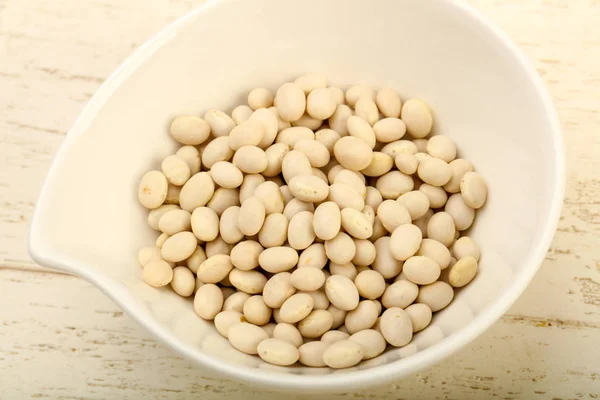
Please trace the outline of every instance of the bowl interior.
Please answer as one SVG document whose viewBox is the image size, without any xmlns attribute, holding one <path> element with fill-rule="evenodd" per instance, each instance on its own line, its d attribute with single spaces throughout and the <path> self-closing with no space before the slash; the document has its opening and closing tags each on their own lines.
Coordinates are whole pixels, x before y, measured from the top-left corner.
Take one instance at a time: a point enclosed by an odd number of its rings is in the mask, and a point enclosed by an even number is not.
<svg viewBox="0 0 600 400">
<path fill-rule="evenodd" d="M 483 317 L 493 309 L 496 317 L 511 303 L 534 273 L 552 229 L 561 166 L 553 117 L 531 73 L 505 41 L 469 10 L 446 1 L 381 0 L 377 2 L 321 0 L 291 1 L 245 0 L 219 2 L 191 14 L 164 31 L 139 51 L 104 85 L 70 132 L 53 167 L 39 203 L 31 238 L 32 255 L 43 263 L 70 270 L 97 283 L 137 319 L 185 355 L 242 379 L 301 387 L 310 381 L 313 388 L 336 385 L 348 388 L 379 379 L 356 371 L 377 368 L 387 377 L 402 376 L 442 356 L 480 332 L 492 321 Z M 141 282 L 141 269 L 136 260 L 139 247 L 153 244 L 158 234 L 146 226 L 146 211 L 137 203 L 136 190 L 140 176 L 149 169 L 159 169 L 161 160 L 177 147 L 166 132 L 170 119 L 179 114 L 202 115 L 210 107 L 230 112 L 234 106 L 244 103 L 249 89 L 259 86 L 274 88 L 306 71 L 324 72 L 335 85 L 367 84 L 377 88 L 387 86 L 396 89 L 404 99 L 416 97 L 427 101 L 434 111 L 435 133 L 447 134 L 458 144 L 460 156 L 471 160 L 490 185 L 489 202 L 479 214 L 471 235 L 482 248 L 481 270 L 474 282 L 458 294 L 453 303 L 406 347 L 390 351 L 353 369 L 343 370 L 274 367 L 236 351 L 213 328 L 195 315 L 190 300 L 181 299 L 169 289 L 155 290 Z M 445 345 L 449 338 L 467 335 L 465 340 Z"/>
</svg>

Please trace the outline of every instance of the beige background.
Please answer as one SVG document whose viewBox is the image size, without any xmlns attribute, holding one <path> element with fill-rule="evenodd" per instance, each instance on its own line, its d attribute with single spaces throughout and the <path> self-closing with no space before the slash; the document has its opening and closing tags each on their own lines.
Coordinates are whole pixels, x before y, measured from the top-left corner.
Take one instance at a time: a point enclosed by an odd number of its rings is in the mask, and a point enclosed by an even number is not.
<svg viewBox="0 0 600 400">
<path fill-rule="evenodd" d="M 39 189 L 52 159 L 73 121 L 104 79 L 131 51 L 169 22 L 202 2 L 189 0 L 0 0 L 0 398 L 132 398 L 273 399 L 281 397 L 226 380 L 205 377 L 197 367 L 178 357 L 143 331 L 96 288 L 77 278 L 36 267 L 26 252 L 26 232 Z M 533 62 L 549 88 L 559 112 L 566 141 L 568 161 L 568 188 L 559 230 L 539 274 L 515 306 L 479 339 L 436 367 L 402 381 L 362 393 L 353 393 L 350 398 L 389 399 L 475 398 L 482 399 L 552 398 L 569 399 L 600 399 L 600 0 L 471 0 L 474 5 L 509 33 Z M 340 396 L 321 396 L 330 399 L 349 398 Z"/>
</svg>

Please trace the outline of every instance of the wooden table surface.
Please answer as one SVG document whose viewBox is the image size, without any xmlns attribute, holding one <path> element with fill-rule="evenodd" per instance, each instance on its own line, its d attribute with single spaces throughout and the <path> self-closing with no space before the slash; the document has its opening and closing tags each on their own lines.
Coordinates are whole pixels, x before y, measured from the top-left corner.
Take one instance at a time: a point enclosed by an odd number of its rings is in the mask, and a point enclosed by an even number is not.
<svg viewBox="0 0 600 400">
<path fill-rule="evenodd" d="M 168 23 L 202 2 L 191 0 L 0 0 L 0 399 L 25 398 L 129 398 L 274 399 L 282 396 L 257 390 L 229 380 L 204 377 L 198 368 L 174 354 L 142 330 L 96 288 L 81 279 L 35 266 L 26 252 L 26 236 L 29 222 L 43 178 L 69 127 L 101 83 L 131 51 Z M 600 0 L 474 0 L 469 1 L 508 32 L 533 62 L 552 94 L 562 123 L 568 156 L 568 188 L 560 224 L 551 248 L 536 278 L 510 311 L 476 341 L 452 357 L 425 372 L 380 388 L 351 394 L 350 398 L 391 399 L 475 398 L 480 399 L 600 399 Z M 348 397 L 332 395 L 321 398 L 340 399 Z"/>
</svg>

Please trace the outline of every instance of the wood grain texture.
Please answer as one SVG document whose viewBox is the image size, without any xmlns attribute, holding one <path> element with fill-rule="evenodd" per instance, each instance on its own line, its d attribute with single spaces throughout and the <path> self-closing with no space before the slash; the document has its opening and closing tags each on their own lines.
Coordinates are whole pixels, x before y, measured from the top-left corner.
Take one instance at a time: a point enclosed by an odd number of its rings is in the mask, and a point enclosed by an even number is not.
<svg viewBox="0 0 600 400">
<path fill-rule="evenodd" d="M 44 176 L 69 127 L 100 84 L 131 51 L 168 23 L 201 2 L 190 0 L 95 0 L 84 2 L 73 0 L 0 0 L 0 398 L 131 398 L 274 399 L 282 397 L 208 375 L 153 340 L 96 288 L 77 278 L 35 266 L 26 253 L 27 226 Z M 531 398 L 586 399 L 600 398 L 600 149 L 600 2 L 595 0 L 471 0 L 473 4 L 508 33 L 532 61 L 551 92 L 562 122 L 568 158 L 568 189 L 558 232 L 541 270 L 515 306 L 485 334 L 455 356 L 422 373 L 396 383 L 365 392 L 327 396 L 321 398 L 416 399 L 450 398 L 505 399 Z"/>
</svg>

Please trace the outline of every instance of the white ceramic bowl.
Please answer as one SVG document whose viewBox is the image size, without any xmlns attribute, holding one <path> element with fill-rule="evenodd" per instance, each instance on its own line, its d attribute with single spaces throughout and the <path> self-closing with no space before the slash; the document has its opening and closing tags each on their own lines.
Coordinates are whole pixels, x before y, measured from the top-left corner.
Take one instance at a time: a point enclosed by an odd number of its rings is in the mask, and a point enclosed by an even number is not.
<svg viewBox="0 0 600 400">
<path fill-rule="evenodd" d="M 514 44 L 487 20 L 462 3 L 440 0 L 277 0 L 231 0 L 211 3 L 176 21 L 135 52 L 99 89 L 69 132 L 50 170 L 35 212 L 29 243 L 32 257 L 42 265 L 71 272 L 97 285 L 134 319 L 177 352 L 204 367 L 242 381 L 293 391 L 346 391 L 399 378 L 436 363 L 474 339 L 503 314 L 525 288 L 539 267 L 555 230 L 561 206 L 565 176 L 562 139 L 554 109 L 536 73 Z M 249 89 L 259 86 L 274 88 L 306 71 L 324 72 L 337 85 L 363 84 L 396 88 L 403 98 L 418 97 L 428 102 L 434 111 L 435 132 L 448 135 L 457 142 L 461 155 L 471 160 L 490 185 L 489 201 L 479 215 L 472 233 L 483 251 L 479 276 L 406 347 L 389 351 L 352 369 L 342 370 L 274 367 L 236 351 L 211 326 L 196 316 L 189 301 L 180 298 L 169 289 L 155 290 L 143 284 L 136 254 L 140 247 L 154 243 L 157 234 L 146 226 L 146 211 L 137 203 L 136 190 L 140 176 L 147 170 L 159 167 L 160 161 L 177 147 L 166 132 L 170 119 L 179 114 L 201 114 L 209 108 L 228 110 L 245 101 Z"/>
</svg>

